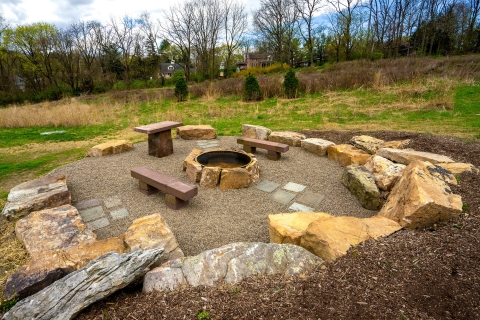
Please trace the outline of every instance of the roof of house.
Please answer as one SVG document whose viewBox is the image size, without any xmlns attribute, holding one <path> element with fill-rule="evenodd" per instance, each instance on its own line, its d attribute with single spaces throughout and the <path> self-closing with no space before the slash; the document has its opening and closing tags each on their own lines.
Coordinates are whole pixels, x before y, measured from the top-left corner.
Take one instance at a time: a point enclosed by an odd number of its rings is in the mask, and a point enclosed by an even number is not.
<svg viewBox="0 0 480 320">
<path fill-rule="evenodd" d="M 272 55 L 268 53 L 249 53 L 248 56 L 249 59 L 266 59 L 270 56 Z"/>
<path fill-rule="evenodd" d="M 161 72 L 165 74 L 168 73 L 174 73 L 175 71 L 184 70 L 184 67 L 181 65 L 177 63 L 171 64 L 173 63 L 161 63 L 160 66 Z"/>
</svg>

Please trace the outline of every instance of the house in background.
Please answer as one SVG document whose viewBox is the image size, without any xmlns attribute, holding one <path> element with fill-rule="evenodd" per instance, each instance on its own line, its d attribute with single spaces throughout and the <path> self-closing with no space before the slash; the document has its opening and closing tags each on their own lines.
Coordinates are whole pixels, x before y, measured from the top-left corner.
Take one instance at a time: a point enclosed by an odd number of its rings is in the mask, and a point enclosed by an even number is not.
<svg viewBox="0 0 480 320">
<path fill-rule="evenodd" d="M 268 53 L 248 53 L 246 57 L 246 61 L 241 62 L 237 63 L 237 70 L 241 70 L 250 68 L 255 67 L 261 67 L 261 68 L 269 66 L 273 64 L 274 63 L 273 59 L 273 55 Z"/>
<path fill-rule="evenodd" d="M 173 59 L 170 63 L 162 63 L 160 64 L 160 68 L 161 76 L 164 78 L 171 78 L 176 71 L 185 71 L 184 66 L 175 62 Z"/>
</svg>

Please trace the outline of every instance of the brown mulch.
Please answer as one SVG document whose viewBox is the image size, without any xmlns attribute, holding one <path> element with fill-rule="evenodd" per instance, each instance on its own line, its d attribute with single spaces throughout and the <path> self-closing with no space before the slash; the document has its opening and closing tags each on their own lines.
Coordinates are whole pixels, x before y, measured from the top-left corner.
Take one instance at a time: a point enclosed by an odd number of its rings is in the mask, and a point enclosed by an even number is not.
<svg viewBox="0 0 480 320">
<path fill-rule="evenodd" d="M 478 195 L 480 175 L 464 173 L 460 177 L 459 186 L 452 186 L 452 190 L 461 196 L 467 210 L 456 220 L 443 222 L 423 230 L 402 230 L 384 239 L 366 242 L 350 250 L 347 255 L 312 273 L 290 279 L 274 276 L 251 278 L 232 286 L 186 288 L 169 293 L 143 294 L 140 287 L 130 287 L 120 291 L 84 310 L 76 319 L 201 319 L 196 315 L 204 309 L 212 319 L 480 319 L 480 201 Z M 480 143 L 466 143 L 454 138 L 440 137 L 414 133 L 390 132 L 322 132 L 304 131 L 308 137 L 319 137 L 343 144 L 356 134 L 367 134 L 386 140 L 412 139 L 410 147 L 417 150 L 445 154 L 458 161 L 471 163 L 480 167 Z"/>
</svg>

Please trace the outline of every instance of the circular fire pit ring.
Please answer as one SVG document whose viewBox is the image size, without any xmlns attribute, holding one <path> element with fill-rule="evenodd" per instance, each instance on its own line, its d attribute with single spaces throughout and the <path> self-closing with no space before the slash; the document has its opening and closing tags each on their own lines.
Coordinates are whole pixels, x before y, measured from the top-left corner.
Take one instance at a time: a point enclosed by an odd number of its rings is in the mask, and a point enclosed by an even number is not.
<svg viewBox="0 0 480 320">
<path fill-rule="evenodd" d="M 235 151 L 225 150 L 215 150 L 211 151 L 206 151 L 197 156 L 195 160 L 203 166 L 210 167 L 218 167 L 223 169 L 232 168 L 244 168 L 248 166 L 252 161 L 252 157 L 245 153 Z"/>
</svg>

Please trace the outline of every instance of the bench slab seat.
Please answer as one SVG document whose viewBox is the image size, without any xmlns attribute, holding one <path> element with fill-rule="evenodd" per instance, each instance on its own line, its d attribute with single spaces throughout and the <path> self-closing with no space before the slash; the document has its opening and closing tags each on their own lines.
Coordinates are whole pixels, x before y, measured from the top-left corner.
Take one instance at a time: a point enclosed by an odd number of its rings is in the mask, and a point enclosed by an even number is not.
<svg viewBox="0 0 480 320">
<path fill-rule="evenodd" d="M 159 190 L 165 193 L 166 205 L 170 208 L 176 210 L 181 208 L 187 205 L 190 199 L 198 194 L 198 189 L 196 185 L 189 184 L 170 176 L 151 169 L 144 166 L 142 166 L 131 169 L 131 176 L 139 180 L 139 187 L 142 192 L 148 195 L 158 192 Z"/>
<path fill-rule="evenodd" d="M 134 131 L 142 133 L 148 134 L 148 154 L 153 156 L 160 157 L 164 157 L 169 155 L 173 153 L 173 145 L 171 135 L 171 129 L 182 126 L 184 124 L 180 122 L 168 121 L 164 121 L 162 122 L 136 127 L 135 126 Z"/>
<path fill-rule="evenodd" d="M 256 152 L 256 148 L 259 148 L 267 150 L 267 158 L 270 160 L 279 160 L 281 157 L 281 153 L 287 152 L 289 149 L 289 145 L 285 144 L 258 139 L 250 138 L 238 138 L 237 141 L 238 144 L 242 144 L 245 152 L 254 153 Z"/>
</svg>

